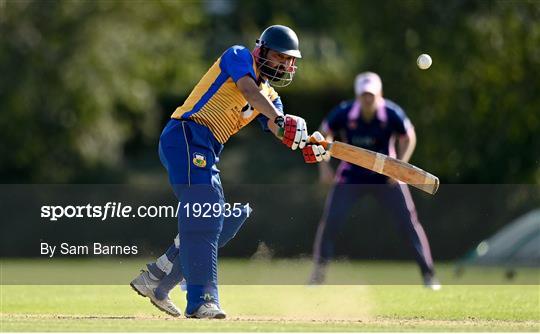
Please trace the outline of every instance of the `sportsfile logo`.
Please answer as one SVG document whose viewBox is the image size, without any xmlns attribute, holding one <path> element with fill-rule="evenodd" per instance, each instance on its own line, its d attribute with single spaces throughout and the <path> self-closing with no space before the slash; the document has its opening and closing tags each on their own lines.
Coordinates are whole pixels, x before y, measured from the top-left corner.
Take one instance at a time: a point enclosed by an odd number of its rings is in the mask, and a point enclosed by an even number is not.
<svg viewBox="0 0 540 334">
<path fill-rule="evenodd" d="M 138 206 L 135 211 L 131 205 L 124 205 L 120 202 L 108 202 L 104 205 L 94 205 L 90 204 L 82 205 L 69 205 L 65 206 L 55 205 L 50 205 L 41 206 L 41 217 L 53 222 L 63 218 L 97 218 L 103 221 L 110 218 L 133 218 L 138 217 L 143 218 L 172 217 L 176 217 L 177 209 L 173 206 Z"/>
<path fill-rule="evenodd" d="M 54 222 L 63 219 L 88 218 L 98 219 L 102 221 L 113 218 L 165 218 L 176 217 L 180 214 L 186 217 L 202 218 L 237 217 L 244 215 L 248 218 L 252 210 L 249 203 L 245 204 L 239 203 L 186 203 L 178 202 L 176 207 L 171 205 L 151 206 L 137 206 L 135 210 L 131 205 L 125 205 L 120 202 L 108 202 L 104 205 L 94 205 L 90 204 L 82 205 L 69 205 L 65 206 L 57 205 L 47 205 L 41 206 L 41 218 Z"/>
</svg>

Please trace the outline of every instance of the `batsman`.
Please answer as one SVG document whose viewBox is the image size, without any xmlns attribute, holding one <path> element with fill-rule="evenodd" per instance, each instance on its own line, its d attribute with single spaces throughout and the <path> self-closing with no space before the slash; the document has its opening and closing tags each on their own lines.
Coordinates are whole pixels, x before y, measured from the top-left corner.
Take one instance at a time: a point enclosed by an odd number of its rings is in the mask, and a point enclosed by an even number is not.
<svg viewBox="0 0 540 334">
<path fill-rule="evenodd" d="M 197 84 L 183 104 L 175 110 L 160 137 L 159 156 L 168 173 L 170 183 L 177 198 L 182 204 L 178 214 L 178 235 L 167 251 L 131 282 L 131 287 L 142 296 L 148 297 L 157 308 L 173 316 L 181 316 L 180 312 L 169 297 L 169 293 L 183 278 L 187 282 L 187 306 L 184 315 L 189 318 L 201 318 L 222 319 L 227 316 L 219 304 L 217 268 L 218 249 L 232 239 L 249 215 L 249 207 L 243 207 L 240 217 L 210 214 L 195 216 L 189 212 L 190 206 L 200 205 L 224 207 L 226 203 L 217 166 L 224 146 L 228 139 L 253 120 L 259 121 L 264 131 L 271 133 L 292 150 L 301 149 L 306 160 L 310 162 L 328 159 L 329 155 L 321 145 L 307 143 L 309 137 L 305 120 L 297 116 L 284 114 L 282 101 L 272 86 L 281 87 L 290 84 L 296 71 L 296 60 L 301 57 L 298 38 L 292 29 L 279 25 L 273 25 L 264 30 L 252 51 L 243 46 L 232 46 L 221 55 Z M 319 133 L 313 133 L 313 137 L 323 139 Z"/>
</svg>

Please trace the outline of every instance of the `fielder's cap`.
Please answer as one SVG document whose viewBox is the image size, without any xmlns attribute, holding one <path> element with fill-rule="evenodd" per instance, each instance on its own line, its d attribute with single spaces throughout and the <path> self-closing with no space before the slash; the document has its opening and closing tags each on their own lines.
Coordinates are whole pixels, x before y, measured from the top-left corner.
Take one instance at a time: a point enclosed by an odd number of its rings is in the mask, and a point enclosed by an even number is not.
<svg viewBox="0 0 540 334">
<path fill-rule="evenodd" d="M 364 72 L 356 76 L 355 82 L 355 91 L 356 95 L 360 95 L 367 92 L 373 94 L 377 96 L 382 94 L 382 82 L 380 76 L 373 72 Z"/>
</svg>

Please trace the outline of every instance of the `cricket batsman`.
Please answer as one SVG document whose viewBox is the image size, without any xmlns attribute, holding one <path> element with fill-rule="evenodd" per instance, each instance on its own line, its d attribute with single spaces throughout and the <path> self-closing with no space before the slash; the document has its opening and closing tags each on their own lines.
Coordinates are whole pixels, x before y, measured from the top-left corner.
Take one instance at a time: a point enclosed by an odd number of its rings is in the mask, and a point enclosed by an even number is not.
<svg viewBox="0 0 540 334">
<path fill-rule="evenodd" d="M 131 287 L 142 296 L 148 297 L 157 308 L 173 316 L 181 316 L 180 312 L 169 297 L 169 293 L 182 279 L 186 279 L 187 293 L 187 305 L 184 316 L 191 318 L 223 319 L 227 315 L 220 307 L 218 293 L 217 261 L 218 249 L 232 239 L 249 215 L 249 207 L 243 207 L 240 217 L 210 214 L 197 216 L 188 210 L 194 205 L 206 205 L 213 208 L 225 206 L 225 199 L 217 166 L 224 146 L 228 139 L 253 120 L 259 121 L 265 131 L 270 132 L 291 150 L 302 149 L 306 162 L 321 161 L 330 157 L 321 145 L 308 143 L 308 134 L 305 120 L 297 116 L 284 114 L 281 99 L 272 86 L 282 87 L 291 83 L 296 70 L 296 60 L 301 57 L 297 35 L 289 27 L 274 25 L 264 30 L 252 51 L 243 46 L 232 46 L 223 53 L 202 78 L 182 105 L 175 110 L 160 137 L 159 148 L 160 159 L 168 173 L 169 181 L 178 200 L 182 204 L 178 216 L 178 235 L 167 251 L 130 283 Z M 312 137 L 323 140 L 321 133 L 314 133 Z"/>
<path fill-rule="evenodd" d="M 407 185 L 393 180 L 388 177 L 343 161 L 335 174 L 328 163 L 319 164 L 320 178 L 323 183 L 334 183 L 327 198 L 325 210 L 319 224 L 314 244 L 314 268 L 310 281 L 311 285 L 324 283 L 328 261 L 333 257 L 335 237 L 346 221 L 349 212 L 353 205 L 362 197 L 369 194 L 373 195 L 393 217 L 398 230 L 412 251 L 420 269 L 425 286 L 434 290 L 440 289 L 440 285 L 434 275 L 434 268 L 428 239 L 418 219 L 414 203 Z M 375 72 L 364 72 L 357 76 L 355 82 L 356 100 L 343 102 L 333 109 L 321 125 L 321 132 L 330 141 L 337 135 L 341 141 L 408 162 L 416 146 L 416 137 L 413 125 L 400 107 L 390 100 L 383 98 L 381 79 Z"/>
</svg>

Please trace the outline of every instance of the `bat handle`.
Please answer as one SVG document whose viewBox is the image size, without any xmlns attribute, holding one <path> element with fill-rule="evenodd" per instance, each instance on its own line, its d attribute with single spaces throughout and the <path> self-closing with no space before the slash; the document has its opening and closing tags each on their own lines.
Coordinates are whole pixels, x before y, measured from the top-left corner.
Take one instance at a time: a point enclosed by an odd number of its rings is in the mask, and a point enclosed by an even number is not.
<svg viewBox="0 0 540 334">
<path fill-rule="evenodd" d="M 324 149 L 326 150 L 330 150 L 332 143 L 325 140 L 320 142 L 319 142 L 314 138 L 310 136 L 308 139 L 307 143 L 312 144 L 317 144 L 323 146 Z M 280 139 L 282 139 L 284 135 L 284 130 L 283 128 L 279 128 L 277 136 Z"/>
<path fill-rule="evenodd" d="M 323 147 L 325 150 L 329 150 L 331 143 L 325 140 L 323 141 L 318 141 L 314 138 L 310 136 L 308 139 L 308 143 L 313 144 L 317 144 L 323 146 Z"/>
</svg>

